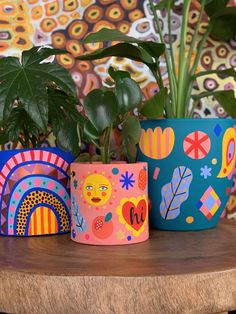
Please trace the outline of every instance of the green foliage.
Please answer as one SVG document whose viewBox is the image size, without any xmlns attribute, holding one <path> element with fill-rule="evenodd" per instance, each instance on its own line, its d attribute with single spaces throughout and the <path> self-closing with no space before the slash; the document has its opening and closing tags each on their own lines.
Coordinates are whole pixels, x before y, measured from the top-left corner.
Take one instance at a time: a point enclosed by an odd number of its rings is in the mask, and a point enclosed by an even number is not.
<svg viewBox="0 0 236 314">
<path fill-rule="evenodd" d="M 209 17 L 213 16 L 216 12 L 218 12 L 226 7 L 226 6 L 229 2 L 229 0 L 207 0 L 205 6 L 205 11 Z M 203 2 L 202 0 L 201 2 Z"/>
<path fill-rule="evenodd" d="M 156 118 L 162 116 L 173 118 L 179 118 L 190 117 L 193 111 L 189 111 L 189 106 L 190 100 L 197 97 L 192 93 L 193 85 L 198 77 L 215 73 L 219 75 L 235 77 L 235 71 L 232 69 L 204 71 L 196 74 L 196 72 L 205 43 L 210 35 L 219 40 L 228 40 L 236 35 L 236 7 L 227 7 L 229 0 L 199 0 L 201 6 L 198 20 L 195 27 L 191 44 L 187 47 L 186 41 L 188 28 L 188 19 L 191 1 L 187 0 L 183 0 L 183 6 L 180 45 L 180 51 L 178 63 L 178 67 L 174 56 L 172 42 L 168 43 L 170 55 L 165 48 L 166 44 L 157 12 L 165 9 L 168 23 L 168 37 L 172 38 L 171 27 L 171 12 L 174 6 L 174 0 L 165 0 L 159 1 L 157 5 L 154 0 L 148 0 L 160 38 L 160 43 L 140 40 L 123 34 L 117 30 L 103 29 L 96 33 L 90 34 L 83 40 L 83 43 L 100 42 L 108 42 L 117 41 L 121 43 L 107 46 L 91 53 L 77 57 L 81 60 L 91 60 L 114 56 L 118 57 L 122 57 L 141 62 L 148 66 L 154 77 L 161 91 L 144 103 L 142 108 L 141 113 L 149 118 Z M 164 55 L 167 66 L 167 70 L 169 81 L 169 90 L 164 89 L 164 84 L 161 75 L 159 57 Z M 228 93 L 222 90 L 220 95 L 216 98 L 221 100 L 221 105 L 234 117 L 233 106 L 228 107 L 223 99 L 228 98 Z M 205 13 L 209 16 L 209 24 L 206 28 L 205 32 L 199 39 L 199 31 L 202 20 Z M 127 80 L 131 78 L 120 71 L 116 75 L 121 79 Z M 115 81 L 116 79 L 111 70 L 110 74 Z M 202 93 L 199 98 L 204 97 Z"/>
<path fill-rule="evenodd" d="M 196 79 L 198 77 L 207 75 L 212 74 L 216 74 L 220 76 L 226 77 L 230 76 L 236 78 L 236 71 L 232 68 L 227 68 L 229 69 L 217 70 L 219 69 L 205 71 L 197 73 L 193 76 L 193 79 Z"/>
<path fill-rule="evenodd" d="M 101 58 L 114 56 L 127 58 L 136 61 L 142 62 L 149 67 L 151 71 L 157 71 L 157 66 L 156 62 L 159 57 L 163 54 L 165 49 L 165 45 L 151 41 L 143 41 L 133 37 L 128 36 L 117 30 L 112 30 L 103 28 L 96 33 L 90 34 L 82 41 L 83 43 L 100 42 L 114 41 L 114 40 L 122 42 L 115 45 L 99 49 L 91 53 L 76 57 L 80 60 L 90 60 L 101 59 Z"/>
<path fill-rule="evenodd" d="M 236 118 L 236 99 L 234 95 L 234 91 L 233 90 L 229 90 L 225 91 L 226 90 L 222 90 L 218 91 L 204 92 L 194 96 L 193 98 L 196 100 L 200 100 L 199 99 L 211 96 L 214 96 L 220 104 L 225 110 L 232 118 Z"/>
<path fill-rule="evenodd" d="M 47 58 L 52 55 L 65 53 L 65 51 L 54 49 L 38 47 L 34 47 L 29 50 L 23 52 L 21 60 L 15 57 L 4 57 L 0 59 L 0 118 L 1 134 L 6 134 L 0 138 L 2 143 L 9 141 L 20 141 L 24 147 L 39 147 L 41 144 L 41 138 L 45 138 L 48 132 L 53 132 L 57 139 L 58 144 L 63 141 L 63 147 L 71 151 L 75 152 L 75 136 L 67 126 L 76 122 L 80 116 L 75 108 L 78 101 L 76 98 L 76 89 L 73 81 L 68 71 L 59 65 L 54 63 L 41 63 Z"/>
<path fill-rule="evenodd" d="M 175 7 L 174 6 L 174 0 L 163 0 L 161 1 L 157 4 L 155 5 L 155 9 L 158 10 L 166 9 L 171 8 Z"/>
<path fill-rule="evenodd" d="M 85 37 L 82 41 L 84 43 L 91 43 L 102 42 L 115 41 L 119 41 L 131 43 L 138 43 L 142 42 L 142 41 L 136 38 L 128 36 L 117 30 L 114 30 L 103 28 L 101 30 L 95 33 L 90 34 Z"/>
<path fill-rule="evenodd" d="M 125 78 L 121 78 L 117 80 L 116 81 L 115 88 L 115 92 L 120 113 L 123 113 L 128 112 L 136 107 L 138 107 L 142 101 L 142 94 L 141 90 L 139 86 L 133 79 L 126 77 Z"/>
<path fill-rule="evenodd" d="M 103 89 L 104 90 L 97 89 L 93 90 L 85 97 L 84 104 L 86 119 L 82 124 L 78 122 L 79 127 L 78 130 L 79 137 L 85 142 L 94 144 L 101 151 L 101 159 L 103 163 L 110 163 L 112 152 L 111 143 L 112 131 L 118 124 L 122 125 L 123 151 L 129 162 L 133 162 L 136 158 L 136 145 L 139 140 L 141 127 L 138 118 L 130 115 L 130 112 L 141 104 L 142 100 L 141 90 L 135 81 L 131 79 L 129 73 L 122 71 L 116 71 L 110 67 L 109 72 L 114 80 L 114 86 L 111 90 Z M 83 155 L 77 159 L 80 160 L 90 161 L 89 155 Z M 97 155 L 96 160 L 100 159 Z"/>
<path fill-rule="evenodd" d="M 234 95 L 234 91 L 230 90 L 232 91 L 220 91 L 214 95 L 217 100 L 225 110 L 232 118 L 236 118 L 236 99 Z"/>
<path fill-rule="evenodd" d="M 147 117 L 152 119 L 160 117 L 163 115 L 164 109 L 167 99 L 167 92 L 168 92 L 167 88 L 162 88 L 159 93 L 156 94 L 149 99 L 145 102 L 143 107 L 141 111 L 142 114 Z"/>
<path fill-rule="evenodd" d="M 116 97 L 112 91 L 105 91 L 97 89 L 92 91 L 85 97 L 84 104 L 85 113 L 89 120 L 95 128 L 100 136 L 105 129 L 111 125 L 114 121 L 118 113 L 119 109 Z"/>
<path fill-rule="evenodd" d="M 215 38 L 222 41 L 227 41 L 234 37 L 236 34 L 236 7 L 227 7 L 215 12 L 210 18 L 210 25 L 212 25 L 212 28 L 211 35 Z"/>
<path fill-rule="evenodd" d="M 28 148 L 30 147 L 30 143 L 35 144 L 40 133 L 38 127 L 27 113 L 24 108 L 13 108 L 10 115 L 7 120 L 1 133 L 2 135 L 0 142 L 3 144 L 10 141 L 14 142 L 18 142 L 19 140 L 19 134 L 22 133 L 23 137 L 20 141 L 24 147 Z M 3 136 L 4 133 L 4 138 Z"/>
<path fill-rule="evenodd" d="M 129 161 L 130 162 L 136 162 L 137 148 L 136 144 L 138 144 L 140 138 L 141 132 L 141 128 L 140 123 L 138 118 L 134 116 L 128 116 L 126 120 L 124 121 L 122 129 L 122 139 L 123 137 L 122 145 L 122 149 L 123 153 Z"/>
</svg>

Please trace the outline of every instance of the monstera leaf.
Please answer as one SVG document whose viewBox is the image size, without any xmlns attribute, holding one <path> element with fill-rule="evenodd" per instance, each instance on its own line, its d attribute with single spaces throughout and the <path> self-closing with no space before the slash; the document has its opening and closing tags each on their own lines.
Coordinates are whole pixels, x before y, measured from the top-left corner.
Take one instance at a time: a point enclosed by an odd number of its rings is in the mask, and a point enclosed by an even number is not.
<svg viewBox="0 0 236 314">
<path fill-rule="evenodd" d="M 16 103 L 21 105 L 25 110 L 33 121 L 38 125 L 41 130 L 46 130 L 48 121 L 48 98 L 46 86 L 51 84 L 56 86 L 61 89 L 69 95 L 76 97 L 76 89 L 70 74 L 65 68 L 53 63 L 42 63 L 43 60 L 52 55 L 65 53 L 65 51 L 54 49 L 38 47 L 34 47 L 29 50 L 23 52 L 21 60 L 15 57 L 5 57 L 0 59 L 0 123 L 2 124 L 9 116 L 14 104 L 16 107 Z"/>
</svg>

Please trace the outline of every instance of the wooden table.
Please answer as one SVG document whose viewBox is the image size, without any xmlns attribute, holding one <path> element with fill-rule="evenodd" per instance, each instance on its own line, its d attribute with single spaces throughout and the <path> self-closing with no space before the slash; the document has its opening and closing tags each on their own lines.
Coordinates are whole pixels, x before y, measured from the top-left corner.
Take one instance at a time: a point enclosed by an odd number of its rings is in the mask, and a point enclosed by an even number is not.
<svg viewBox="0 0 236 314">
<path fill-rule="evenodd" d="M 141 244 L 111 247 L 79 245 L 69 240 L 69 235 L 45 237 L 25 238 L 0 237 L 0 312 L 15 313 L 61 313 L 65 314 L 76 313 L 135 313 L 139 314 L 166 313 L 217 313 L 236 309 L 236 222 L 224 221 L 216 229 L 200 232 L 176 232 L 152 231 L 151 239 Z"/>
</svg>

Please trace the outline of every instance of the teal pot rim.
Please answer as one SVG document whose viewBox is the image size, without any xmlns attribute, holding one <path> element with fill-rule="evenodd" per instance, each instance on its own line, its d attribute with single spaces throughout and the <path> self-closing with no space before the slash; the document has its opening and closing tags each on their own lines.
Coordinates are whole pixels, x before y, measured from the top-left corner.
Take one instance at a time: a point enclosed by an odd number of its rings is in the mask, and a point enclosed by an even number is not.
<svg viewBox="0 0 236 314">
<path fill-rule="evenodd" d="M 214 123 L 218 122 L 219 123 L 223 123 L 231 121 L 235 121 L 236 124 L 236 119 L 226 118 L 161 118 L 159 119 L 152 119 L 142 120 L 141 123 L 148 123 L 153 122 L 151 123 L 157 122 L 155 123 L 164 122 L 169 122 L 167 121 L 173 122 L 177 122 L 182 123 L 186 122 L 201 123 L 210 123 L 208 122 Z"/>
</svg>

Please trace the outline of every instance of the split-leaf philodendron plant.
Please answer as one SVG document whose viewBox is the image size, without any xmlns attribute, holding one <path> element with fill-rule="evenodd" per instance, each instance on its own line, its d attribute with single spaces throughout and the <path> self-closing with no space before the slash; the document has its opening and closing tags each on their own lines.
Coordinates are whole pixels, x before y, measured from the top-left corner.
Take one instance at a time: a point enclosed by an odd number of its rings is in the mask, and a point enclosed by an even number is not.
<svg viewBox="0 0 236 314">
<path fill-rule="evenodd" d="M 81 154 L 76 161 L 101 161 L 104 163 L 110 163 L 113 154 L 111 140 L 113 130 L 119 125 L 122 127 L 122 140 L 121 151 L 130 163 L 136 161 L 136 144 L 139 142 L 141 130 L 139 119 L 131 114 L 133 109 L 139 107 L 142 101 L 142 94 L 139 85 L 131 78 L 129 73 L 125 71 L 115 71 L 111 66 L 109 69 L 109 73 L 113 81 L 109 81 L 109 88 L 97 89 L 92 90 L 84 99 L 84 105 L 85 117 L 78 124 L 78 134 L 80 139 L 79 146 L 81 146 L 81 141 L 93 144 L 99 151 L 101 155 L 95 155 L 92 159 L 88 153 Z"/>
<path fill-rule="evenodd" d="M 65 53 L 65 51 L 43 47 L 34 47 L 29 50 L 23 52 L 21 59 L 14 57 L 4 57 L 0 58 L 0 144 L 4 144 L 10 141 L 15 142 L 20 142 L 23 148 L 35 147 L 40 147 L 43 141 L 47 138 L 50 133 L 53 133 L 59 146 L 76 154 L 78 153 L 78 139 L 76 129 L 77 122 L 81 117 L 76 108 L 78 102 L 75 85 L 69 72 L 61 66 L 55 63 L 47 62 L 42 62 L 52 55 Z"/>
<path fill-rule="evenodd" d="M 77 57 L 81 60 L 90 60 L 113 56 L 120 57 L 124 57 L 144 63 L 151 71 L 159 87 L 160 91 L 144 103 L 141 113 L 149 118 L 154 118 L 162 116 L 170 118 L 185 118 L 192 117 L 195 107 L 199 99 L 213 95 L 217 100 L 232 117 L 236 117 L 236 100 L 233 91 L 216 91 L 204 92 L 197 95 L 193 90 L 193 85 L 197 78 L 215 73 L 219 75 L 236 77 L 236 72 L 233 68 L 223 69 L 217 69 L 196 73 L 200 58 L 209 35 L 219 40 L 228 40 L 232 38 L 236 35 L 236 7 L 227 7 L 229 0 L 183 0 L 182 9 L 182 22 L 179 49 L 179 59 L 175 60 L 172 41 L 166 45 L 158 14 L 158 10 L 166 10 L 167 14 L 168 28 L 168 38 L 172 39 L 171 26 L 171 14 L 174 4 L 174 0 L 164 0 L 160 1 L 156 4 L 153 0 L 149 0 L 149 5 L 154 17 L 154 21 L 156 25 L 160 39 L 160 43 L 149 41 L 145 41 L 125 35 L 117 30 L 103 29 L 93 34 L 89 34 L 82 43 L 118 41 L 120 43 L 107 47 L 99 49 L 89 54 Z M 194 3 L 194 1 L 200 5 L 200 10 L 197 24 L 196 24 L 190 45 L 186 45 L 186 40 L 188 28 L 188 20 L 191 2 Z M 167 68 L 169 83 L 169 91 L 164 85 L 161 73 L 159 60 L 161 55 L 164 55 Z M 199 32 L 202 22 L 204 14 L 208 16 L 208 23 L 205 27 L 204 34 L 199 37 Z"/>
</svg>

